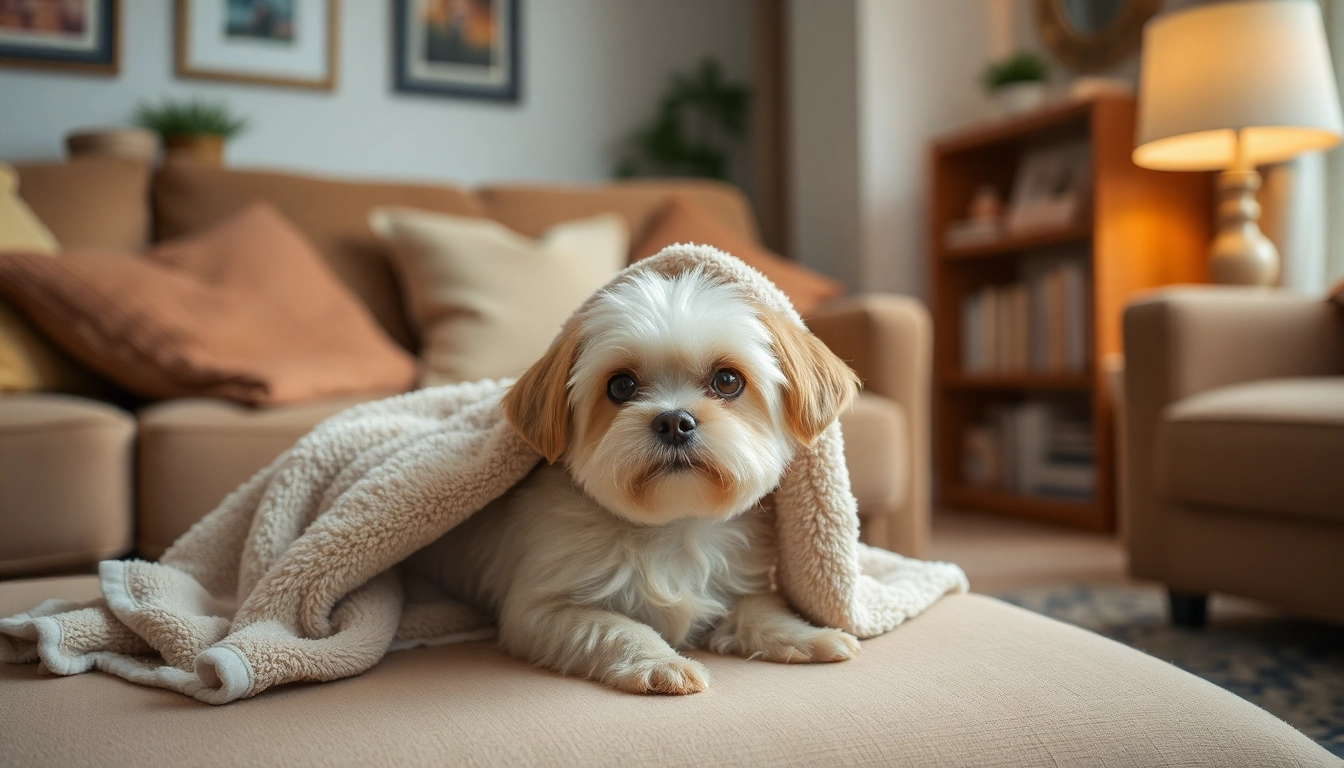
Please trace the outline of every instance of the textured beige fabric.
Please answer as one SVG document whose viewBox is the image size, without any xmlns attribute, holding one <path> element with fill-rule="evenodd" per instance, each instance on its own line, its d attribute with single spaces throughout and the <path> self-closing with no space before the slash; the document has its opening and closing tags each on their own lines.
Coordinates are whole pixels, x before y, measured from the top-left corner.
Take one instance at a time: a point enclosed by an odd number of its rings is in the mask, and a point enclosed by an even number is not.
<svg viewBox="0 0 1344 768">
<path fill-rule="evenodd" d="M 20 194 L 64 249 L 91 247 L 137 252 L 148 244 L 150 215 L 149 204 L 150 165 L 142 160 L 111 157 L 91 157 L 65 162 L 16 163 Z"/>
<path fill-rule="evenodd" d="M 1344 580 L 1344 561 L 1338 556 L 1344 533 L 1338 524 L 1319 519 L 1247 514 L 1246 508 L 1183 504 L 1167 496 L 1159 485 L 1160 439 L 1167 413 L 1183 400 L 1226 387 L 1279 378 L 1344 376 L 1344 314 L 1330 303 L 1284 292 L 1231 288 L 1161 290 L 1127 308 L 1124 318 L 1126 471 L 1122 513 L 1127 522 L 1130 572 L 1192 592 L 1218 591 L 1283 602 L 1296 608 L 1344 618 L 1344 594 L 1334 586 Z M 1317 477 L 1312 484 L 1334 481 Z"/>
<path fill-rule="evenodd" d="M 1159 429 L 1157 462 L 1159 490 L 1170 499 L 1264 514 L 1321 518 L 1344 524 L 1344 412 L 1344 376 L 1264 380 L 1215 389 L 1183 399 L 1167 409 Z"/>
<path fill-rule="evenodd" d="M 370 227 L 391 246 L 413 321 L 421 340 L 421 387 L 519 375 L 539 359 L 574 310 L 625 266 L 629 244 L 625 223 L 613 213 L 557 225 L 534 241 L 494 221 L 401 208 L 377 208 L 371 213 Z"/>
<path fill-rule="evenodd" d="M 402 643 L 439 639 L 480 628 L 479 624 L 426 621 L 427 615 L 460 620 L 465 612 L 420 607 L 403 611 L 401 586 L 391 568 L 521 480 L 539 459 L 503 420 L 499 402 L 508 385 L 488 381 L 429 389 L 352 408 L 326 422 L 239 489 L 172 546 L 158 564 L 108 561 L 99 569 L 105 602 L 82 611 L 51 604 L 0 622 L 0 634 L 15 638 L 0 648 L 0 660 L 41 662 L 60 675 L 98 668 L 146 685 L 170 688 L 210 703 L 227 703 L 287 682 L 331 680 L 358 674 L 376 663 L 394 639 Z M 811 447 L 800 450 L 774 497 L 779 584 L 795 609 L 817 624 L 842 628 L 866 638 L 891 630 L 949 592 L 965 591 L 965 576 L 955 565 L 911 560 L 858 544 L 858 515 L 845 467 L 840 426 L 832 423 Z M 680 247 L 628 269 L 615 279 L 646 269 L 674 275 L 699 266 L 739 285 L 749 299 L 800 321 L 781 293 L 743 263 L 708 248 Z"/>
<path fill-rule="evenodd" d="M 293 687 L 222 710 L 93 674 L 55 682 L 42 679 L 32 667 L 0 665 L 0 753 L 7 768 L 70 767 L 133 764 L 144 768 L 253 765 L 544 766 L 974 766 L 978 768 L 1025 768 L 1069 766 L 1255 768 L 1334 766 L 1339 762 L 1293 729 L 1248 702 L 1158 660 L 1094 635 L 977 595 L 948 597 L 894 634 L 865 641 L 859 657 L 838 665 L 781 665 L 703 654 L 714 688 L 693 697 L 636 697 L 529 667 L 482 642 L 392 653 L 365 674 L 333 685 Z M 84 600 L 98 593 L 91 579 L 0 584 L 0 615 L 20 609 L 45 596 Z"/>
<path fill-rule="evenodd" d="M 349 407 L 392 394 L 369 394 L 257 409 L 215 399 L 175 399 L 151 405 L 139 412 L 138 462 L 137 551 L 143 558 L 157 558 L 195 523 L 217 506 L 221 499 L 275 459 L 325 419 Z"/>
<path fill-rule="evenodd" d="M 490 216 L 516 231 L 534 238 L 557 224 L 603 213 L 613 213 L 624 218 L 633 243 L 642 238 L 652 221 L 674 196 L 685 199 L 710 212 L 737 235 L 756 242 L 758 234 L 750 203 L 740 189 L 722 182 L 699 179 L 639 180 L 595 185 L 550 186 L 544 185 L 495 185 L 477 189 L 476 196 Z"/>
<path fill-rule="evenodd" d="M 69 396 L 37 393 L 0 396 L 0 577 L 60 568 L 87 567 L 105 558 L 122 555 L 130 549 L 132 517 L 130 478 L 135 425 L 130 415 L 102 403 Z"/>
<path fill-rule="evenodd" d="M 856 399 L 853 407 L 839 418 L 845 441 L 844 452 L 860 517 L 866 519 L 874 514 L 899 515 L 908 491 L 908 463 L 902 459 L 911 446 L 907 419 L 903 408 L 892 400 L 869 392 L 862 392 Z M 866 538 L 867 543 L 897 551 L 890 541 Z"/>
<path fill-rule="evenodd" d="M 874 481 L 867 474 L 873 472 L 907 478 L 902 496 L 885 523 L 886 548 L 913 557 L 923 556 L 928 547 L 930 511 L 930 390 L 932 350 L 932 324 L 927 310 L 917 299 L 893 295 L 868 295 L 842 298 L 826 303 L 808 321 L 809 328 L 834 352 L 859 374 L 866 391 L 892 400 L 903 411 L 908 442 L 895 453 L 886 454 L 893 463 L 887 467 L 876 466 L 876 460 L 865 461 L 863 467 L 853 467 L 851 473 L 857 488 Z"/>
<path fill-rule="evenodd" d="M 409 350 L 415 347 L 386 249 L 368 228 L 369 211 L 380 205 L 405 206 L 459 215 L 482 215 L 481 206 L 472 194 L 453 186 L 341 180 L 273 172 L 212 167 L 196 163 L 167 163 L 156 176 L 153 192 L 156 234 L 159 240 L 181 237 L 202 230 L 260 200 L 271 203 L 311 241 L 337 275 L 365 304 L 391 337 Z"/>
</svg>

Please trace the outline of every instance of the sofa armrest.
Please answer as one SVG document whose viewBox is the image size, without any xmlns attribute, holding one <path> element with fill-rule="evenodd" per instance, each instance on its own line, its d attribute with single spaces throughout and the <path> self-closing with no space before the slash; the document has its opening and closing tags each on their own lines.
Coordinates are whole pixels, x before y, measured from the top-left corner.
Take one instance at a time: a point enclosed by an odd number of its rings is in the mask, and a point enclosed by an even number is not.
<svg viewBox="0 0 1344 768">
<path fill-rule="evenodd" d="M 891 521 L 888 546 L 906 554 L 919 555 L 927 545 L 930 518 L 929 497 L 930 473 L 930 386 L 932 347 L 932 329 L 929 314 L 922 303 L 913 298 L 886 294 L 873 294 L 837 299 L 826 303 L 808 321 L 808 327 L 861 377 L 866 391 L 887 397 L 901 406 L 908 420 L 911 440 L 907 498 L 900 511 L 901 519 Z"/>
<path fill-rule="evenodd" d="M 1267 378 L 1344 374 L 1344 313 L 1327 301 L 1280 291 L 1217 287 L 1185 288 L 1160 290 L 1128 305 L 1123 318 L 1125 362 L 1124 427 L 1125 472 L 1122 515 L 1127 525 L 1131 572 L 1138 577 L 1161 578 L 1164 570 L 1164 515 L 1155 482 L 1154 449 L 1164 409 L 1172 403 L 1210 389 Z"/>
</svg>

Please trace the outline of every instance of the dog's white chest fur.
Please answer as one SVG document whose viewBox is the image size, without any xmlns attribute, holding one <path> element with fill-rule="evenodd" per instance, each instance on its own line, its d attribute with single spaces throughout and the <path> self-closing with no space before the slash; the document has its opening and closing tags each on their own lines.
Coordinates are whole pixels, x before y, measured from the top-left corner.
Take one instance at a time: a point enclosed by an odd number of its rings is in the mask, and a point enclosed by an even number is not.
<svg viewBox="0 0 1344 768">
<path fill-rule="evenodd" d="M 540 603 L 559 601 L 620 613 L 650 626 L 675 648 L 693 645 L 728 613 L 739 596 L 769 591 L 769 543 L 763 540 L 769 529 L 758 509 L 725 521 L 688 518 L 660 526 L 641 526 L 613 516 L 576 487 L 561 467 L 542 465 L 514 489 L 414 558 L 413 565 L 449 592 L 497 614 L 534 609 Z"/>
</svg>

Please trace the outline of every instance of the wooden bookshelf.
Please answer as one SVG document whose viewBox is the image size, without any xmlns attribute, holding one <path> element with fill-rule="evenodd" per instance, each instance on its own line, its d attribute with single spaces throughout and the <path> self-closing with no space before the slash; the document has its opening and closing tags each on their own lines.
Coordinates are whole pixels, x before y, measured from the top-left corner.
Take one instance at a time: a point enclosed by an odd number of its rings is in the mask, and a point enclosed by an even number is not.
<svg viewBox="0 0 1344 768">
<path fill-rule="evenodd" d="M 1206 251 L 1212 236 L 1213 187 L 1211 174 L 1154 172 L 1138 168 L 1130 161 L 1134 143 L 1135 103 L 1130 97 L 1105 97 L 1063 104 L 947 136 L 933 145 L 931 161 L 930 292 L 935 329 L 934 367 L 935 467 L 940 502 L 950 506 L 1036 519 L 1096 531 L 1115 529 L 1114 423 L 1104 361 L 1121 352 L 1121 318 L 1124 306 L 1135 294 L 1166 284 L 1207 282 Z M 1025 258 L 1062 245 L 1087 250 L 1089 363 L 1082 372 L 966 372 L 961 370 L 962 298 L 986 285 L 1018 281 Z M 967 486 L 961 474 L 964 431 L 994 405 L 1016 402 L 1029 397 L 1072 398 L 1086 408 L 1092 424 L 1097 485 L 1091 500 L 1058 499 Z M 1007 201 L 1021 157 L 1029 148 L 1085 138 L 1090 142 L 1093 187 L 1087 213 L 1068 227 L 1005 236 L 995 241 L 949 247 L 944 242 L 949 225 L 965 216 L 971 197 L 981 184 L 993 185 Z"/>
</svg>

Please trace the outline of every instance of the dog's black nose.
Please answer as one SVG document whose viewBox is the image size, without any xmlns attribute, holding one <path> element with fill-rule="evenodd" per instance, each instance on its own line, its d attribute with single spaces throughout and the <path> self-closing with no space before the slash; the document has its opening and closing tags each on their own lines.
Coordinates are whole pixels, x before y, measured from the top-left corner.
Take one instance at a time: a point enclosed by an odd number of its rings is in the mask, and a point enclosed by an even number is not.
<svg viewBox="0 0 1344 768">
<path fill-rule="evenodd" d="M 671 446 L 681 446 L 689 440 L 697 426 L 696 420 L 687 410 L 677 410 L 664 412 L 655 417 L 650 425 L 660 441 Z"/>
</svg>

